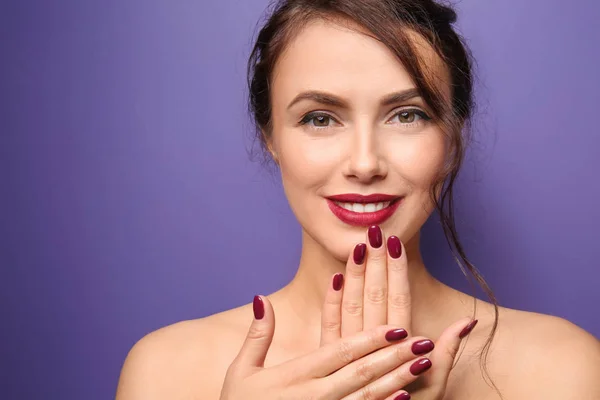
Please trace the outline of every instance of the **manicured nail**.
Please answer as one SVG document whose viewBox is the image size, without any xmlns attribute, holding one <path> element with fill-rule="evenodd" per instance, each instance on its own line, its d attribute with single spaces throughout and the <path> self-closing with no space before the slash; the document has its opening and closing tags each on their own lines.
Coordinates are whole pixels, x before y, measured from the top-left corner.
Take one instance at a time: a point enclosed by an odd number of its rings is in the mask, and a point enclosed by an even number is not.
<svg viewBox="0 0 600 400">
<path fill-rule="evenodd" d="M 375 225 L 372 226 L 368 228 L 368 236 L 370 245 L 374 248 L 378 248 L 381 247 L 383 240 L 382 236 L 382 232 L 379 226 Z"/>
<path fill-rule="evenodd" d="M 434 349 L 434 344 L 431 340 L 425 339 L 427 340 L 423 340 L 413 343 L 411 349 L 414 355 L 419 355 L 428 353 Z"/>
<path fill-rule="evenodd" d="M 388 251 L 391 257 L 395 259 L 400 258 L 400 257 L 402 253 L 402 248 L 401 243 L 398 237 L 394 236 L 390 236 L 387 241 L 387 243 Z"/>
<path fill-rule="evenodd" d="M 403 329 L 394 329 L 396 330 L 391 330 L 387 332 L 385 336 L 386 340 L 390 342 L 395 341 L 401 340 L 407 337 L 408 335 L 407 331 Z"/>
<path fill-rule="evenodd" d="M 360 265 L 364 262 L 365 257 L 366 253 L 366 244 L 362 243 L 355 245 L 353 256 L 355 264 Z"/>
<path fill-rule="evenodd" d="M 260 296 L 256 295 L 254 298 L 253 303 L 253 310 L 255 319 L 260 320 L 264 317 L 264 304 L 262 299 Z"/>
<path fill-rule="evenodd" d="M 478 322 L 478 320 L 476 319 L 474 320 L 473 320 L 460 332 L 459 337 L 461 339 L 465 337 L 471 332 Z"/>
<path fill-rule="evenodd" d="M 405 392 L 403 392 L 394 398 L 394 400 L 410 400 L 411 397 L 409 393 Z"/>
<path fill-rule="evenodd" d="M 410 366 L 410 370 L 411 374 L 415 375 L 415 376 L 420 374 L 431 368 L 432 364 L 430 360 L 426 358 L 421 359 L 415 362 Z"/>
<path fill-rule="evenodd" d="M 343 283 L 343 274 L 339 273 L 337 274 L 335 274 L 333 280 L 333 288 L 336 292 L 337 291 L 341 290 Z"/>
</svg>

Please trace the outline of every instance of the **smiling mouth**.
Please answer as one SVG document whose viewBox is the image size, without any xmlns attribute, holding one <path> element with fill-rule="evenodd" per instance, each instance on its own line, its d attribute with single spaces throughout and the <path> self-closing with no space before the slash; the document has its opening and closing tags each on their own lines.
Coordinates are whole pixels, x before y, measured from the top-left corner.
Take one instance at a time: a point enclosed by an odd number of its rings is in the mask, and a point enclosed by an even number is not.
<svg viewBox="0 0 600 400">
<path fill-rule="evenodd" d="M 346 202 L 334 201 L 335 204 L 349 211 L 357 213 L 370 213 L 379 211 L 389 207 L 399 200 L 399 198 L 392 201 L 365 203 Z"/>
<path fill-rule="evenodd" d="M 348 225 L 359 226 L 366 226 L 383 223 L 392 216 L 401 204 L 403 197 L 399 197 L 386 195 L 374 195 L 369 198 L 362 196 L 344 195 L 337 198 L 327 198 L 327 202 L 332 213 L 340 220 Z"/>
</svg>

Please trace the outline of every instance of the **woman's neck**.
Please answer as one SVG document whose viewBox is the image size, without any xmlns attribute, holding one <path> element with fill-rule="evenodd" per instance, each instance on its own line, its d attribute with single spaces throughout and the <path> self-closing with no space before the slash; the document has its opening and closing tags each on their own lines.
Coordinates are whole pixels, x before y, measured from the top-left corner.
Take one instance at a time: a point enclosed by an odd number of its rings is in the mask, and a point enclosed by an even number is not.
<svg viewBox="0 0 600 400">
<path fill-rule="evenodd" d="M 299 268 L 293 280 L 285 287 L 271 297 L 275 307 L 282 311 L 277 320 L 281 321 L 280 315 L 285 319 L 284 324 L 302 324 L 304 328 L 313 327 L 315 331 L 319 329 L 322 305 L 333 274 L 345 272 L 346 263 L 336 259 L 303 231 L 303 245 Z M 435 334 L 446 326 L 449 319 L 454 318 L 454 314 L 467 312 L 463 316 L 469 315 L 469 305 L 462 305 L 465 295 L 441 283 L 430 274 L 423 263 L 419 246 L 419 232 L 409 241 L 404 243 L 407 255 L 412 307 L 412 327 L 413 335 Z"/>
</svg>

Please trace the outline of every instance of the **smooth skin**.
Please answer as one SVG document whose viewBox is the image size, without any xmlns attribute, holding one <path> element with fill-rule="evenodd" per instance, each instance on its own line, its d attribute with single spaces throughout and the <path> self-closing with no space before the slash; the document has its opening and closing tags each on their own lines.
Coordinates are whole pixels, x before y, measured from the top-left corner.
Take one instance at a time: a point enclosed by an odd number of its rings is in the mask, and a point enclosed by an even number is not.
<svg viewBox="0 0 600 400">
<path fill-rule="evenodd" d="M 365 242 L 357 245 L 347 261 L 343 290 L 335 291 L 333 282 L 327 293 L 321 319 L 321 345 L 335 343 L 338 339 L 385 324 L 402 327 L 410 333 L 413 332 L 411 320 L 411 296 L 408 278 L 408 264 L 405 250 L 397 236 L 385 237 L 379 226 L 371 226 Z M 428 358 L 436 367 L 423 375 L 420 381 L 420 398 L 435 399 L 442 399 L 445 392 L 447 381 L 456 357 L 465 328 L 479 322 L 468 317 L 463 317 L 448 327 L 435 342 L 435 348 Z M 371 398 L 380 398 L 391 391 L 406 387 L 402 381 L 397 377 L 365 386 L 366 392 L 377 394 Z M 360 265 L 355 259 L 355 254 L 360 254 L 360 246 L 366 247 L 366 258 Z M 400 257 L 388 249 L 387 243 L 391 243 L 393 248 L 400 244 Z M 381 238 L 381 243 L 376 238 Z"/>
<path fill-rule="evenodd" d="M 471 318 L 463 318 L 445 330 L 429 358 L 416 356 L 425 354 L 416 350 L 427 338 L 415 337 L 396 345 L 376 351 L 387 344 L 383 334 L 401 325 L 410 329 L 410 303 L 403 301 L 399 304 L 393 304 L 392 299 L 410 299 L 407 282 L 407 265 L 405 257 L 391 257 L 383 244 L 378 248 L 368 247 L 367 262 L 355 263 L 352 255 L 347 262 L 346 274 L 349 278 L 345 290 L 335 290 L 334 276 L 324 302 L 321 323 L 321 341 L 319 349 L 303 356 L 270 368 L 264 368 L 264 362 L 273 336 L 275 324 L 273 310 L 266 298 L 259 301 L 259 309 L 264 301 L 265 316 L 260 311 L 258 318 L 254 320 L 242 349 L 228 370 L 220 400 L 231 400 L 240 398 L 261 399 L 299 399 L 310 398 L 340 400 L 387 399 L 392 400 L 407 392 L 401 389 L 408 387 L 422 373 L 422 389 L 416 398 L 442 400 L 447 380 L 460 345 L 463 330 L 471 322 Z M 419 365 L 429 365 L 434 361 L 436 369 L 424 373 L 413 369 Z M 390 293 L 381 297 L 373 297 L 372 293 Z M 379 226 L 374 226 L 371 231 L 379 231 Z"/>
<path fill-rule="evenodd" d="M 386 399 L 404 389 L 415 399 L 430 400 L 440 399 L 482 400 L 499 398 L 480 370 L 479 353 L 491 331 L 494 315 L 492 305 L 479 299 L 473 316 L 473 298 L 434 279 L 424 265 L 419 246 L 421 228 L 433 210 L 428 190 L 445 161 L 447 145 L 444 135 L 436 124 L 420 118 L 414 109 L 427 113 L 428 107 L 419 96 L 398 104 L 381 103 L 389 94 L 414 88 L 410 75 L 387 48 L 355 27 L 314 19 L 294 37 L 276 65 L 271 87 L 273 131 L 268 147 L 280 167 L 283 186 L 291 208 L 302 227 L 302 251 L 297 274 L 287 286 L 264 298 L 265 316 L 260 324 L 253 318 L 252 303 L 198 320 L 180 322 L 148 334 L 132 348 L 123 367 L 117 391 L 117 400 L 192 399 L 219 399 L 227 376 L 223 395 L 228 399 L 269 399 L 275 388 L 306 395 L 298 398 L 331 398 L 330 385 L 318 386 L 323 392 L 305 394 L 317 382 L 341 382 L 344 397 L 368 393 L 343 377 L 342 370 L 352 375 L 361 364 L 364 388 L 372 384 L 382 388 L 388 383 L 382 370 L 398 371 L 397 387 L 387 386 L 369 400 Z M 487 359 L 487 370 L 506 400 L 565 399 L 600 400 L 600 341 L 567 320 L 545 315 L 501 308 L 498 329 Z M 436 346 L 429 356 L 433 366 L 408 385 L 401 379 L 404 369 L 421 356 L 411 356 L 399 351 L 395 362 L 386 364 L 386 350 L 403 344 L 375 345 L 377 358 L 365 369 L 367 357 L 358 350 L 342 369 L 327 376 L 305 374 L 318 359 L 336 360 L 332 352 L 326 350 L 377 332 L 391 327 L 407 329 L 410 341 L 430 338 Z M 381 248 L 371 247 L 365 227 L 349 226 L 330 212 L 324 197 L 343 193 L 384 193 L 404 196 L 403 202 L 391 218 L 381 224 L 384 239 Z M 445 65 L 424 42 L 414 35 L 423 63 L 446 97 L 452 96 Z M 402 265 L 388 261 L 386 239 L 394 234 L 402 241 Z M 337 105 L 306 99 L 289 106 L 299 94 L 312 90 L 325 92 L 339 100 Z M 251 345 L 248 336 L 269 345 L 263 368 L 261 356 L 242 356 Z M 369 245 L 363 270 L 352 264 L 352 251 L 359 242 Z M 339 272 L 346 276 L 340 299 L 331 299 L 332 277 Z M 465 341 L 456 341 L 456 334 L 473 317 L 480 321 Z M 447 380 L 449 360 L 454 357 L 455 342 L 462 345 Z M 232 382 L 245 386 L 244 393 L 237 393 Z M 284 375 L 293 381 L 265 379 Z"/>
</svg>

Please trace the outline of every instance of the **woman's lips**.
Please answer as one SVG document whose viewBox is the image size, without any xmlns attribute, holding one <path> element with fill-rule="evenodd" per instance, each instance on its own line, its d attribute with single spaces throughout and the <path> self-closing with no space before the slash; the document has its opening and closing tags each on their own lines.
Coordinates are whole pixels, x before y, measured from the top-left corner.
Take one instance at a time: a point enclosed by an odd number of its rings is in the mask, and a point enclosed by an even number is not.
<svg viewBox="0 0 600 400">
<path fill-rule="evenodd" d="M 339 205 L 334 201 L 330 199 L 326 199 L 329 207 L 333 214 L 341 220 L 341 221 L 350 225 L 359 226 L 364 226 L 377 225 L 382 223 L 390 217 L 391 217 L 401 203 L 403 198 L 398 198 L 392 202 L 389 206 L 378 211 L 370 212 L 356 212 L 348 210 Z"/>
</svg>

